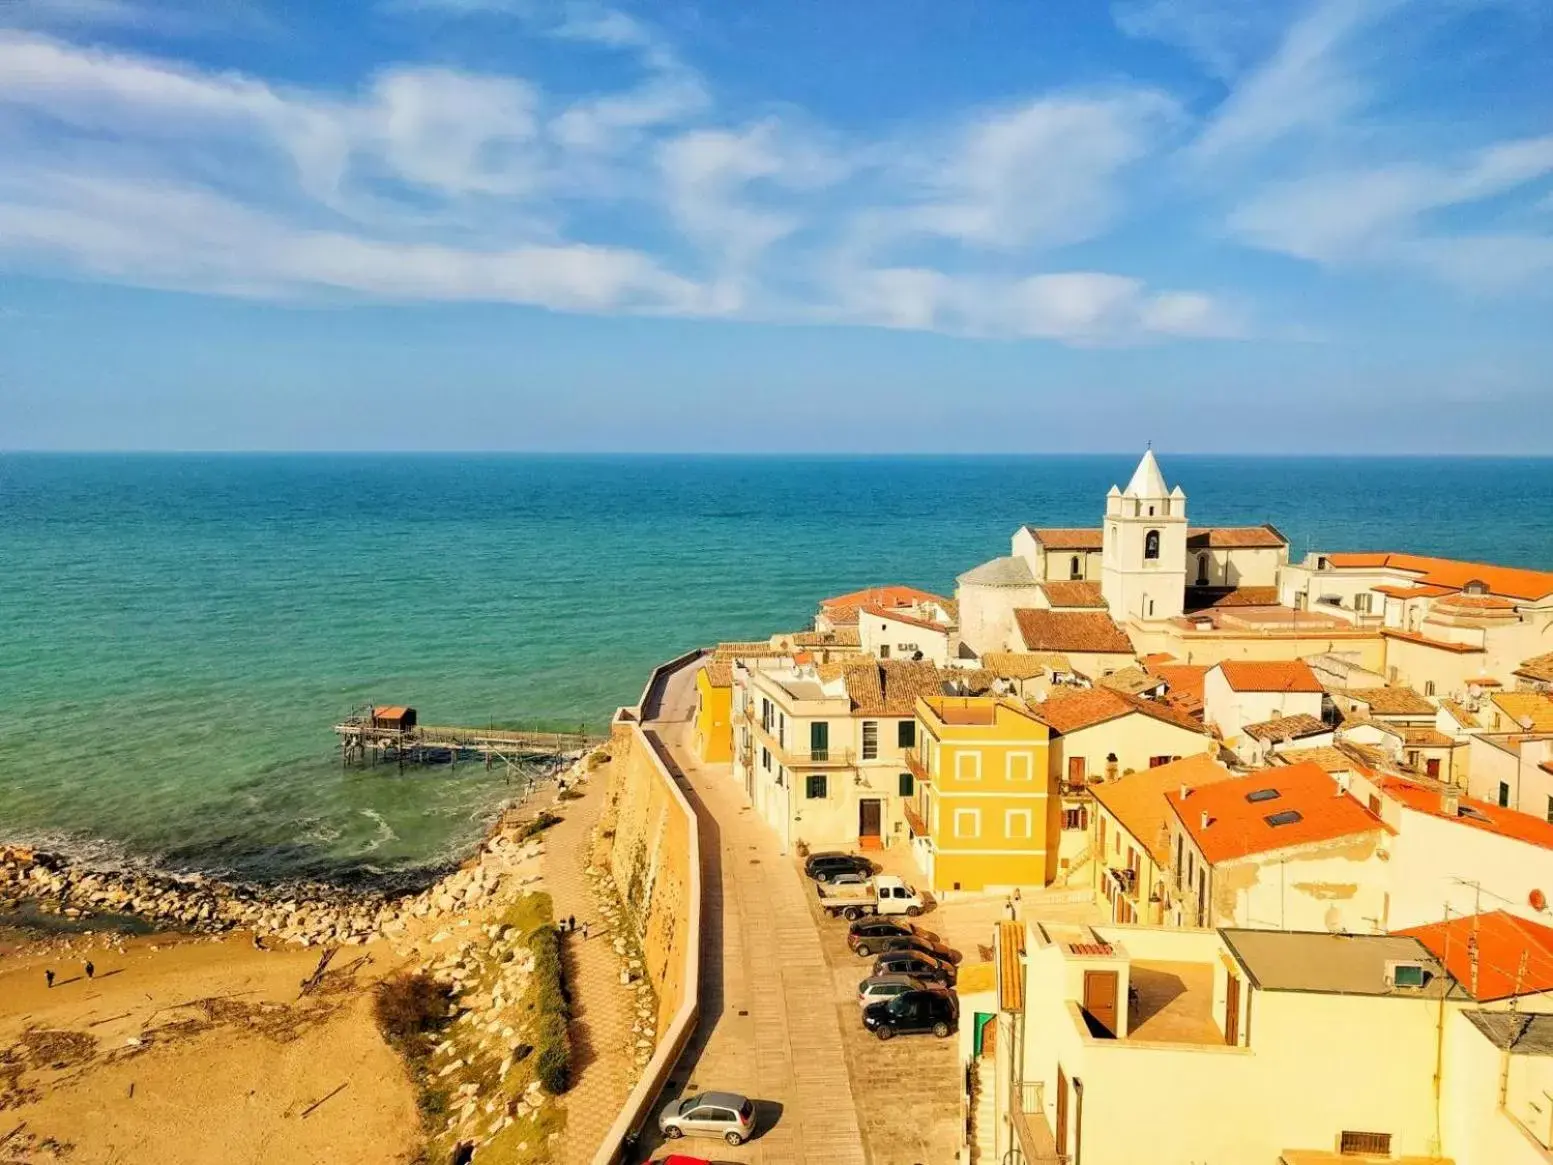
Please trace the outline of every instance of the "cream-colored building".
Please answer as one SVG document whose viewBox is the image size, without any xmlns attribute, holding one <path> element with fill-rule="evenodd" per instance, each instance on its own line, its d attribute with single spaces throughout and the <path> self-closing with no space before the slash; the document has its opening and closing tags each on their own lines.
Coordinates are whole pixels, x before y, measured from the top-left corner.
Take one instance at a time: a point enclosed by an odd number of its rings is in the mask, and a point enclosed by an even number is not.
<svg viewBox="0 0 1553 1165">
<path fill-rule="evenodd" d="M 1388 894 L 1390 845 L 1394 831 L 1315 763 L 1303 763 L 1264 770 L 1230 781 L 1165 793 L 1171 811 L 1166 919 L 1184 927 L 1231 926 L 1360 934 L 1384 931 L 1390 927 Z"/>
<path fill-rule="evenodd" d="M 1359 1154 L 1434 1162 L 1455 1147 L 1444 1143 L 1437 1075 L 1446 1024 L 1474 1002 L 1434 956 L 1414 938 L 1248 930 L 1194 931 L 1112 926 L 1081 927 L 1036 923 L 998 926 L 994 964 L 999 972 L 994 1107 L 997 1160 L 1016 1149 L 1025 1162 L 1082 1162 L 1086 1165 L 1165 1165 L 1335 1162 Z M 1470 1114 L 1489 1120 L 1478 1097 Z"/>
<path fill-rule="evenodd" d="M 1269 662 L 1235 660 L 1223 662 L 1210 667 L 1204 677 L 1203 697 L 1204 719 L 1217 730 L 1224 741 L 1232 746 L 1238 742 L 1247 726 L 1300 715 L 1322 720 L 1324 691 L 1311 669 L 1300 660 Z"/>
<path fill-rule="evenodd" d="M 959 634 L 949 612 L 937 603 L 924 603 L 911 606 L 889 608 L 872 604 L 863 605 L 858 611 L 857 628 L 862 652 L 880 659 L 925 660 L 943 667 L 959 655 Z"/>
</svg>

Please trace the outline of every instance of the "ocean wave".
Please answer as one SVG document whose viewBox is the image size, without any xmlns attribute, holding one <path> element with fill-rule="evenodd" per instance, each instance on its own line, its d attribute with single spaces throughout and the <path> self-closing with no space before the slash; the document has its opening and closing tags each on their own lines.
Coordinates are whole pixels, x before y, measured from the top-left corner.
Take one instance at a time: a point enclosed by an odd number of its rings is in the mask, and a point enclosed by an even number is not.
<svg viewBox="0 0 1553 1165">
<path fill-rule="evenodd" d="M 378 828 L 377 835 L 367 843 L 360 853 L 370 853 L 375 851 L 383 845 L 393 841 L 398 841 L 399 837 L 388 823 L 375 809 L 361 809 L 359 814 L 376 822 Z"/>
</svg>

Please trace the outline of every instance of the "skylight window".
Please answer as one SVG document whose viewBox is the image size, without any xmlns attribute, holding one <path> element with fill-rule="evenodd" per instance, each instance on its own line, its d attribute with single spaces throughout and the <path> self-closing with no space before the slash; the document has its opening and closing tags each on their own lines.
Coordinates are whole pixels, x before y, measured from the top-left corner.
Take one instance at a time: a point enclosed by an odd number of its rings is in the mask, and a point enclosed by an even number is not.
<svg viewBox="0 0 1553 1165">
<path fill-rule="evenodd" d="M 1262 788 L 1246 794 L 1245 800 L 1253 803 L 1273 800 L 1279 798 L 1280 794 L 1277 789 L 1269 788 Z"/>
<path fill-rule="evenodd" d="M 1268 816 L 1264 818 L 1267 824 L 1274 827 L 1288 825 L 1300 822 L 1303 818 L 1298 810 L 1286 810 Z"/>
</svg>

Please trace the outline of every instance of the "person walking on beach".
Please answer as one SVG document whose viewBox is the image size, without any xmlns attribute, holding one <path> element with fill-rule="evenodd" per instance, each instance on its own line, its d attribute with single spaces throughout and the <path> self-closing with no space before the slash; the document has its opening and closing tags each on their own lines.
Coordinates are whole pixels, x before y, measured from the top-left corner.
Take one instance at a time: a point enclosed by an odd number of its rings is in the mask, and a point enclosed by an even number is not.
<svg viewBox="0 0 1553 1165">
<path fill-rule="evenodd" d="M 55 979 L 55 972 L 51 969 L 46 969 L 45 974 L 47 989 L 51 989 L 53 987 Z"/>
<path fill-rule="evenodd" d="M 582 937 L 585 942 L 588 937 L 589 923 L 586 920 L 582 925 Z"/>
<path fill-rule="evenodd" d="M 567 919 L 567 930 L 569 934 L 576 931 L 576 921 L 574 915 L 569 915 Z"/>
<path fill-rule="evenodd" d="M 95 967 L 93 962 L 87 961 L 84 965 L 84 970 L 86 977 L 89 981 L 93 979 L 95 974 Z"/>
</svg>

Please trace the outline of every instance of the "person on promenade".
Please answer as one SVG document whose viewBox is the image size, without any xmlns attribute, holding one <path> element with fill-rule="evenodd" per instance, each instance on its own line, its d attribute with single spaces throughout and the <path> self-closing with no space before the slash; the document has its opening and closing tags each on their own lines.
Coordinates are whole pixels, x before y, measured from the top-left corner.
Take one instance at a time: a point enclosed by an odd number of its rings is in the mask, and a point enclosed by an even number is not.
<svg viewBox="0 0 1553 1165">
<path fill-rule="evenodd" d="M 568 933 L 573 933 L 576 929 L 576 921 L 574 915 L 569 915 L 566 924 L 566 929 Z"/>
<path fill-rule="evenodd" d="M 50 989 L 53 987 L 55 979 L 55 972 L 51 969 L 45 969 L 45 975 L 47 988 Z"/>
<path fill-rule="evenodd" d="M 95 967 L 93 962 L 87 961 L 84 965 L 84 970 L 87 980 L 93 980 L 95 973 Z"/>
<path fill-rule="evenodd" d="M 582 939 L 587 941 L 589 928 L 589 923 L 585 920 L 582 925 Z"/>
</svg>

